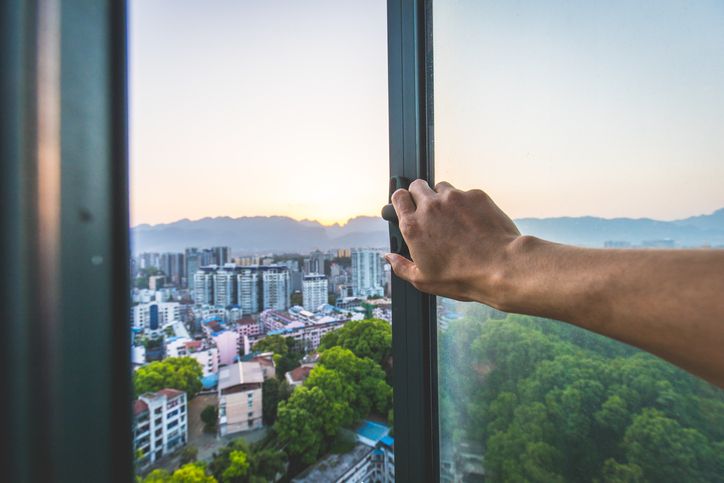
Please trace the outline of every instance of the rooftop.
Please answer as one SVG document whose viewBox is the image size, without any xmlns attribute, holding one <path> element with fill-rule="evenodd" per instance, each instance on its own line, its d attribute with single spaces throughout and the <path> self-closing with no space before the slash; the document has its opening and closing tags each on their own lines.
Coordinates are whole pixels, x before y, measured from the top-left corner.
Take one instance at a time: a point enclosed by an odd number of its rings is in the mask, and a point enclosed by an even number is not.
<svg viewBox="0 0 724 483">
<path fill-rule="evenodd" d="M 366 444 L 373 446 L 375 445 L 385 437 L 389 435 L 390 429 L 389 427 L 383 424 L 374 422 L 368 420 L 364 420 L 357 428 L 355 431 L 360 441 Z"/>
<path fill-rule="evenodd" d="M 317 463 L 303 472 L 292 480 L 294 482 L 306 483 L 329 482 L 337 481 L 350 469 L 356 464 L 367 456 L 373 450 L 367 446 L 358 443 L 351 451 L 343 454 L 329 454 Z"/>
<path fill-rule="evenodd" d="M 302 366 L 294 369 L 286 373 L 285 375 L 288 374 L 292 381 L 297 382 L 304 382 L 309 375 L 313 367 L 306 366 Z"/>
<path fill-rule="evenodd" d="M 220 390 L 226 389 L 241 384 L 247 384 L 262 383 L 264 380 L 260 364 L 257 362 L 237 362 L 237 363 L 221 368 L 219 372 L 219 380 L 218 385 Z"/>
</svg>

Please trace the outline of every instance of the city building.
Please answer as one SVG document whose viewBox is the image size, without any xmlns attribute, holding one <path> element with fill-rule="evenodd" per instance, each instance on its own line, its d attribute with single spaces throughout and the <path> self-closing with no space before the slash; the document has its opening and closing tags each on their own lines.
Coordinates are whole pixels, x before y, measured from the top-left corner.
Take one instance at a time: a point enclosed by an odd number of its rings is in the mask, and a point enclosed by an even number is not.
<svg viewBox="0 0 724 483">
<path fill-rule="evenodd" d="M 148 278 L 148 288 L 152 291 L 156 291 L 164 287 L 166 283 L 166 275 L 153 275 Z"/>
<path fill-rule="evenodd" d="M 148 303 L 140 303 L 131 307 L 131 314 L 132 324 L 134 327 L 149 330 L 157 330 L 167 324 L 180 319 L 180 304 L 177 302 L 152 302 Z"/>
<path fill-rule="evenodd" d="M 194 275 L 194 292 L 193 299 L 195 304 L 200 305 L 214 305 L 214 273 L 217 267 L 215 266 L 204 266 L 197 270 Z"/>
<path fill-rule="evenodd" d="M 353 434 L 357 441 L 355 447 L 349 452 L 342 454 L 331 453 L 291 480 L 298 483 L 326 482 L 363 483 L 369 482 L 382 483 L 394 483 L 394 438 L 389 436 L 390 428 L 383 424 L 365 420 L 360 425 Z"/>
<path fill-rule="evenodd" d="M 213 277 L 213 301 L 214 305 L 226 307 L 237 303 L 236 290 L 237 286 L 236 281 L 236 273 L 222 269 L 214 272 Z"/>
<path fill-rule="evenodd" d="M 260 301 L 261 297 L 260 284 L 261 279 L 259 269 L 248 267 L 243 267 L 239 272 L 237 276 L 237 288 L 238 298 L 237 303 L 240 307 L 243 315 L 254 314 L 260 312 Z"/>
<path fill-rule="evenodd" d="M 357 297 L 368 297 L 372 296 L 376 297 L 384 295 L 384 280 L 382 250 L 374 249 L 360 249 L 356 248 L 351 250 L 352 272 L 352 287 L 353 295 Z"/>
<path fill-rule="evenodd" d="M 218 428 L 221 436 L 238 432 L 262 428 L 262 385 L 264 377 L 261 365 L 257 362 L 238 362 L 229 366 L 223 367 L 219 370 L 218 393 L 219 405 Z"/>
<path fill-rule="evenodd" d="M 161 253 L 159 261 L 159 268 L 167 277 L 166 282 L 172 284 L 177 287 L 181 286 L 185 273 L 184 275 L 185 266 L 183 253 Z"/>
<path fill-rule="evenodd" d="M 217 265 L 222 266 L 230 262 L 230 248 L 221 246 L 219 247 L 213 247 L 211 250 L 213 254 L 213 259 L 212 263 Z"/>
<path fill-rule="evenodd" d="M 200 262 L 200 254 L 197 248 L 186 248 L 184 255 L 185 263 L 185 267 L 184 274 L 187 281 L 186 287 L 189 289 L 195 289 L 194 280 L 194 276 L 199 269 L 202 265 Z"/>
<path fill-rule="evenodd" d="M 195 359 L 201 365 L 203 373 L 203 377 L 218 373 L 220 360 L 218 348 L 206 341 L 196 340 L 192 340 L 188 338 L 174 338 L 166 343 L 166 357 L 190 357 Z"/>
<path fill-rule="evenodd" d="M 134 452 L 140 452 L 140 465 L 151 464 L 164 455 L 170 453 L 186 443 L 188 435 L 187 412 L 187 396 L 185 392 L 167 388 L 154 393 L 144 393 L 134 403 L 134 425 L 133 430 Z"/>
<path fill-rule="evenodd" d="M 318 273 L 312 273 L 314 274 L 305 275 L 302 284 L 303 307 L 309 311 L 315 311 L 322 305 L 328 303 L 328 281 L 326 277 Z"/>
<path fill-rule="evenodd" d="M 270 309 L 281 310 L 285 310 L 289 307 L 291 291 L 291 287 L 289 271 L 286 267 L 270 265 L 272 266 L 265 266 L 262 273 L 263 281 L 263 301 L 262 310 Z"/>
</svg>

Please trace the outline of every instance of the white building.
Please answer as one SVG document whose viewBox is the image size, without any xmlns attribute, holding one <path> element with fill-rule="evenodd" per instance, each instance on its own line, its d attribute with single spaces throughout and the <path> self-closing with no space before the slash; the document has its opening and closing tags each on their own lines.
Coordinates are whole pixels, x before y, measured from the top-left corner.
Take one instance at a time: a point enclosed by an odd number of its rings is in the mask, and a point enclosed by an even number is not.
<svg viewBox="0 0 724 483">
<path fill-rule="evenodd" d="M 219 408 L 219 432 L 221 436 L 233 433 L 262 428 L 262 385 L 264 377 L 261 365 L 257 362 L 238 362 L 232 365 L 221 368 L 219 374 L 218 390 Z"/>
<path fill-rule="evenodd" d="M 291 291 L 291 287 L 289 271 L 286 267 L 280 266 L 266 266 L 262 272 L 263 290 L 263 309 L 286 310 L 289 306 Z"/>
<path fill-rule="evenodd" d="M 357 297 L 384 296 L 384 289 L 383 254 L 382 250 L 376 249 L 351 249 L 352 273 L 352 287 L 353 295 Z"/>
<path fill-rule="evenodd" d="M 156 325 L 155 330 L 173 321 L 180 319 L 180 304 L 177 302 L 153 302 L 137 304 L 131 308 L 132 326 L 145 329 L 151 329 L 151 324 L 152 320 Z"/>
<path fill-rule="evenodd" d="M 237 276 L 237 288 L 238 300 L 237 302 L 241 309 L 243 314 L 252 314 L 260 312 L 259 299 L 260 301 L 260 275 L 259 271 L 251 268 L 243 268 Z"/>
<path fill-rule="evenodd" d="M 205 341 L 198 341 L 187 338 L 178 338 L 171 341 L 166 344 L 166 357 L 190 357 L 196 360 L 201 365 L 203 373 L 203 377 L 218 373 L 220 360 L 219 352 L 216 347 Z"/>
<path fill-rule="evenodd" d="M 322 305 L 328 302 L 328 279 L 323 275 L 316 273 L 304 276 L 302 284 L 303 306 L 307 311 L 315 311 Z"/>
<path fill-rule="evenodd" d="M 134 423 L 133 430 L 134 452 L 141 451 L 141 464 L 153 463 L 162 456 L 175 450 L 186 443 L 188 435 L 187 412 L 187 397 L 185 392 L 167 388 L 154 393 L 146 393 L 140 396 L 134 403 Z"/>
<path fill-rule="evenodd" d="M 214 301 L 214 305 L 226 307 L 237 302 L 235 295 L 236 276 L 233 271 L 219 270 L 214 273 L 214 288 L 213 293 Z"/>
<path fill-rule="evenodd" d="M 200 269 L 193 275 L 194 279 L 193 285 L 194 289 L 193 295 L 194 303 L 198 305 L 210 305 L 214 304 L 214 276 L 213 272 L 204 267 L 204 269 Z"/>
</svg>

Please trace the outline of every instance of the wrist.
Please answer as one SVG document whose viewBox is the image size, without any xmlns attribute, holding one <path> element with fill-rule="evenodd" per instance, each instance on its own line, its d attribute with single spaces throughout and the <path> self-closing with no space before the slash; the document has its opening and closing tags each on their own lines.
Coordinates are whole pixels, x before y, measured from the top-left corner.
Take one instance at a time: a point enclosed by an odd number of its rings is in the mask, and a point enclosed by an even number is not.
<svg viewBox="0 0 724 483">
<path fill-rule="evenodd" d="M 536 265 L 532 260 L 550 243 L 532 236 L 524 235 L 515 238 L 506 244 L 501 256 L 493 272 L 490 283 L 489 301 L 484 302 L 499 310 L 507 312 L 525 312 L 525 302 L 528 298 L 526 287 L 536 275 L 531 272 Z"/>
</svg>

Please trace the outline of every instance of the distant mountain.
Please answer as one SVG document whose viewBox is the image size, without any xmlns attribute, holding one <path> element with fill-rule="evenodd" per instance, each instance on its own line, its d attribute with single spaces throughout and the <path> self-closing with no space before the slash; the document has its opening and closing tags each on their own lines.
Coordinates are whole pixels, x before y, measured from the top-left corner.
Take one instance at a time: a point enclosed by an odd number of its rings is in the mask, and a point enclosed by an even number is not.
<svg viewBox="0 0 724 483">
<path fill-rule="evenodd" d="M 305 252 L 312 250 L 351 247 L 386 247 L 388 242 L 386 222 L 379 218 L 364 216 L 353 218 L 343 225 L 325 226 L 316 221 L 305 220 L 297 221 L 287 216 L 231 218 L 227 217 L 205 218 L 193 221 L 186 219 L 167 224 L 135 226 L 132 230 L 133 253 L 148 252 L 182 251 L 187 247 L 231 246 L 233 253 Z M 522 218 L 515 221 L 521 232 L 557 242 L 587 246 L 602 247 L 607 240 L 624 241 L 637 245 L 648 240 L 672 239 L 679 246 L 724 246 L 724 208 L 710 214 L 672 221 L 661 221 L 645 218 L 636 219 L 626 218 L 609 219 L 593 217 Z"/>
</svg>

